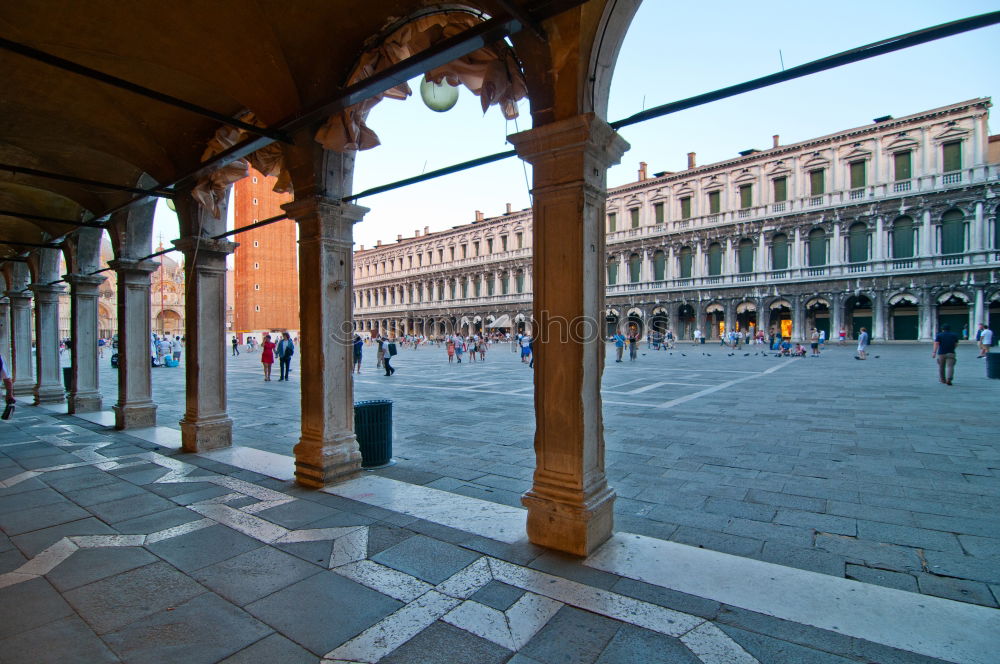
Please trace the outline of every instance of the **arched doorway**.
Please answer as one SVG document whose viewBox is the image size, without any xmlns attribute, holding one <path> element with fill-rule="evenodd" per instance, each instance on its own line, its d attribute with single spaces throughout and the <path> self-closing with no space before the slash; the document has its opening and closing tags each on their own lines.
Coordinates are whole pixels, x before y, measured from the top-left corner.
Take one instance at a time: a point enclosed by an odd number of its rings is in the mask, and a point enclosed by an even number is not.
<svg viewBox="0 0 1000 664">
<path fill-rule="evenodd" d="M 156 315 L 155 332 L 162 335 L 173 336 L 179 336 L 184 334 L 183 323 L 180 314 L 173 310 L 169 309 L 165 309 Z"/>
<path fill-rule="evenodd" d="M 678 339 L 692 339 L 694 331 L 696 328 L 696 314 L 693 306 L 688 304 L 683 304 L 678 307 L 677 322 L 677 335 Z"/>
<path fill-rule="evenodd" d="M 667 310 L 663 307 L 657 307 L 653 309 L 650 319 L 649 324 L 651 330 L 662 334 L 666 332 L 669 326 L 669 318 Z"/>
<path fill-rule="evenodd" d="M 938 313 L 937 322 L 939 331 L 943 325 L 948 324 L 952 332 L 959 334 L 961 339 L 967 339 L 970 335 L 969 317 L 970 313 L 969 299 L 962 293 L 953 290 L 938 297 Z"/>
<path fill-rule="evenodd" d="M 769 307 L 769 335 L 773 329 L 773 334 L 784 339 L 789 339 L 792 335 L 792 313 L 790 304 L 787 300 L 779 299 L 771 303 Z"/>
<path fill-rule="evenodd" d="M 706 323 L 705 336 L 709 339 L 720 339 L 725 331 L 725 311 L 723 305 L 717 302 L 713 302 L 706 307 Z"/>
<path fill-rule="evenodd" d="M 854 339 L 858 339 L 862 327 L 868 331 L 870 337 L 872 332 L 873 315 L 872 302 L 867 296 L 859 294 L 850 297 L 845 301 L 844 308 L 844 313 L 846 321 L 846 328 Z"/>
<path fill-rule="evenodd" d="M 645 324 L 643 318 L 643 314 L 641 310 L 633 308 L 627 312 L 626 323 L 626 335 L 635 335 L 642 337 L 645 333 Z"/>
<path fill-rule="evenodd" d="M 825 333 L 825 338 L 830 340 L 831 334 L 831 326 L 830 303 L 824 298 L 817 297 L 808 301 L 805 306 L 807 315 L 806 329 L 802 337 L 807 337 L 813 327 Z"/>
<path fill-rule="evenodd" d="M 618 311 L 611 308 L 610 310 L 606 311 L 605 320 L 605 335 L 608 339 L 617 333 L 620 320 L 620 315 Z"/>
<path fill-rule="evenodd" d="M 737 329 L 751 335 L 756 335 L 757 315 L 757 307 L 756 303 L 749 301 L 744 301 L 737 304 L 736 315 L 736 323 Z"/>
<path fill-rule="evenodd" d="M 917 340 L 919 336 L 919 321 L 918 298 L 910 293 L 900 293 L 891 297 L 888 302 L 889 310 L 889 338 L 893 340 Z"/>
</svg>

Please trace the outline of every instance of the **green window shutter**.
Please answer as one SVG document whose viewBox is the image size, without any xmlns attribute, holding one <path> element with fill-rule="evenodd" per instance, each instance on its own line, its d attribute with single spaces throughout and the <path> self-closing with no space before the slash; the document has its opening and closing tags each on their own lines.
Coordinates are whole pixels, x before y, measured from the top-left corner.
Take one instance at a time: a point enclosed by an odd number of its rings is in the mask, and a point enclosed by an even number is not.
<svg viewBox="0 0 1000 664">
<path fill-rule="evenodd" d="M 774 199 L 775 202 L 783 202 L 787 200 L 787 178 L 783 177 L 773 179 Z"/>
<path fill-rule="evenodd" d="M 739 272 L 744 274 L 753 272 L 754 268 L 754 244 L 750 239 L 745 239 L 740 241 L 738 252 Z"/>
<path fill-rule="evenodd" d="M 654 206 L 654 215 L 656 224 L 660 224 L 664 223 L 664 203 L 655 203 Z"/>
<path fill-rule="evenodd" d="M 788 243 L 787 236 L 783 235 L 778 235 L 773 238 L 772 247 L 772 270 L 784 270 L 788 268 Z"/>
<path fill-rule="evenodd" d="M 740 204 L 742 209 L 750 208 L 752 205 L 752 185 L 748 184 L 739 186 L 740 200 Z"/>
<path fill-rule="evenodd" d="M 461 294 L 463 299 L 469 298 L 468 297 L 468 282 L 464 280 L 463 279 L 461 286 Z"/>
<path fill-rule="evenodd" d="M 809 250 L 809 267 L 821 267 L 826 265 L 827 261 L 826 253 L 827 243 L 826 237 L 823 231 L 816 229 L 810 233 L 808 238 Z"/>
<path fill-rule="evenodd" d="M 665 278 L 665 254 L 661 251 L 657 251 L 654 255 L 654 281 L 663 281 Z"/>
<path fill-rule="evenodd" d="M 867 228 L 863 223 L 853 224 L 849 231 L 848 244 L 849 262 L 853 263 L 866 262 L 868 259 L 868 237 Z"/>
<path fill-rule="evenodd" d="M 866 161 L 855 161 L 850 164 L 850 185 L 851 189 L 856 189 L 866 187 Z"/>
<path fill-rule="evenodd" d="M 894 154 L 894 180 L 899 181 L 911 179 L 912 175 L 911 164 L 911 151 L 899 152 Z"/>
<path fill-rule="evenodd" d="M 897 259 L 910 258 L 914 257 L 914 227 L 913 220 L 909 217 L 901 217 L 895 221 L 893 225 L 892 242 L 892 257 Z"/>
<path fill-rule="evenodd" d="M 942 146 L 943 154 L 943 168 L 945 172 L 956 171 L 962 169 L 961 158 L 961 141 L 947 143 Z"/>
<path fill-rule="evenodd" d="M 607 281 L 608 285 L 615 285 L 617 282 L 617 275 L 618 265 L 617 261 L 613 260 L 608 261 L 607 270 Z"/>
<path fill-rule="evenodd" d="M 709 206 L 709 214 L 718 214 L 720 211 L 720 205 L 721 197 L 719 191 L 715 191 L 708 194 Z"/>
<path fill-rule="evenodd" d="M 612 233 L 616 232 L 617 228 L 616 227 L 617 223 L 616 217 L 616 213 L 608 213 L 608 232 Z"/>
<path fill-rule="evenodd" d="M 639 208 L 635 208 L 630 210 L 630 214 L 631 228 L 639 228 Z"/>
<path fill-rule="evenodd" d="M 517 293 L 524 293 L 524 274 L 519 272 L 516 277 L 516 285 Z"/>
<path fill-rule="evenodd" d="M 818 196 L 825 193 L 825 169 L 817 169 L 810 172 L 810 192 L 812 196 Z"/>
<path fill-rule="evenodd" d="M 505 273 L 501 280 L 501 294 L 505 295 L 509 293 L 509 278 Z"/>
<path fill-rule="evenodd" d="M 960 211 L 952 210 L 943 214 L 941 225 L 941 254 L 954 254 L 963 253 L 965 249 L 965 228 L 964 217 Z"/>
<path fill-rule="evenodd" d="M 690 219 L 691 215 L 691 197 L 685 197 L 680 199 L 681 211 L 681 219 Z"/>
<path fill-rule="evenodd" d="M 722 252 L 721 245 L 714 243 L 709 247 L 708 254 L 708 268 L 709 276 L 717 276 L 721 275 L 722 261 Z"/>
<path fill-rule="evenodd" d="M 640 281 L 641 265 L 641 257 L 637 255 L 632 255 L 629 260 L 629 277 L 631 283 L 637 283 Z"/>
<path fill-rule="evenodd" d="M 691 278 L 692 274 L 692 251 L 689 246 L 681 249 L 679 258 L 680 268 L 680 278 Z"/>
<path fill-rule="evenodd" d="M 994 219 L 994 227 L 993 242 L 994 240 L 993 248 L 1000 251 L 1000 213 Z"/>
</svg>

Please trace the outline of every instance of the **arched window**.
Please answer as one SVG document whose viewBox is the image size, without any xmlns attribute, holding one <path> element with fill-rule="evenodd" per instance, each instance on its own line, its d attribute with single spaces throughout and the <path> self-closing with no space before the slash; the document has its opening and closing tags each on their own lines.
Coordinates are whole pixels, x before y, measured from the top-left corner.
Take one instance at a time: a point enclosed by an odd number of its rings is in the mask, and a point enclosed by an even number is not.
<svg viewBox="0 0 1000 664">
<path fill-rule="evenodd" d="M 950 210 L 943 215 L 941 223 L 941 254 L 956 254 L 965 252 L 965 229 L 964 216 L 959 210 Z"/>
<path fill-rule="evenodd" d="M 754 244 L 752 240 L 745 238 L 739 242 L 738 249 L 738 264 L 739 273 L 746 274 L 754 271 Z"/>
<path fill-rule="evenodd" d="M 680 249 L 678 258 L 679 262 L 679 270 L 680 278 L 691 278 L 692 274 L 692 250 L 690 247 L 686 246 Z"/>
<path fill-rule="evenodd" d="M 850 263 L 855 263 L 866 262 L 868 259 L 868 229 L 865 223 L 860 222 L 851 225 L 848 232 L 848 259 Z"/>
<path fill-rule="evenodd" d="M 632 253 L 629 258 L 629 277 L 630 283 L 637 283 L 640 281 L 641 269 L 641 258 L 638 254 Z"/>
<path fill-rule="evenodd" d="M 811 231 L 808 236 L 809 258 L 809 267 L 819 267 L 827 265 L 827 240 L 825 232 L 818 228 Z"/>
<path fill-rule="evenodd" d="M 912 218 L 908 216 L 901 216 L 894 221 L 892 229 L 892 257 L 897 259 L 910 258 L 914 257 L 914 223 Z"/>
<path fill-rule="evenodd" d="M 618 270 L 618 262 L 614 256 L 608 258 L 607 267 L 607 285 L 613 285 L 617 284 Z"/>
<path fill-rule="evenodd" d="M 505 272 L 501 276 L 501 294 L 505 295 L 509 293 L 509 274 Z"/>
<path fill-rule="evenodd" d="M 462 278 L 460 283 L 461 289 L 461 299 L 467 299 L 469 295 L 468 294 L 468 279 Z"/>
<path fill-rule="evenodd" d="M 722 272 L 722 246 L 718 243 L 712 243 L 708 249 L 708 272 L 709 276 L 719 276 Z"/>
<path fill-rule="evenodd" d="M 788 237 L 784 234 L 777 234 L 772 238 L 771 267 L 774 270 L 784 270 L 788 268 L 789 261 L 788 244 Z"/>
<path fill-rule="evenodd" d="M 524 292 L 524 272 L 520 270 L 516 274 L 516 292 L 520 294 Z"/>
<path fill-rule="evenodd" d="M 653 262 L 654 266 L 654 281 L 663 281 L 665 278 L 665 255 L 663 251 L 657 250 L 654 254 Z"/>
</svg>

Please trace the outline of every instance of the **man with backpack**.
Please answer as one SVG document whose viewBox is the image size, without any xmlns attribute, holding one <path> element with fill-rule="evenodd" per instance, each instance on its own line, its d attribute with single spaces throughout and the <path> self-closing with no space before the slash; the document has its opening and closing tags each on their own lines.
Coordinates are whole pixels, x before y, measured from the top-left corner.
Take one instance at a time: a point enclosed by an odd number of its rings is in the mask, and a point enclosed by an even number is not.
<svg viewBox="0 0 1000 664">
<path fill-rule="evenodd" d="M 288 381 L 288 376 L 290 372 L 290 363 L 291 359 L 294 354 L 294 344 L 288 331 L 282 333 L 281 339 L 279 341 L 276 349 L 279 361 L 280 371 L 279 381 Z"/>
</svg>

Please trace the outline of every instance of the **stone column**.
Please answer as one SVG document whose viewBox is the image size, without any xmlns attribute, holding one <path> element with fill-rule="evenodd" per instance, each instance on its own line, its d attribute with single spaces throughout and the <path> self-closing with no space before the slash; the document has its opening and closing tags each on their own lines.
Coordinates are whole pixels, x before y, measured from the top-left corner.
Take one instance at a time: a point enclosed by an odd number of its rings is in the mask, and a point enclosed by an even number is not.
<svg viewBox="0 0 1000 664">
<path fill-rule="evenodd" d="M 118 332 L 119 336 L 118 401 L 114 408 L 117 430 L 155 426 L 157 405 L 152 401 L 151 388 L 151 333 L 150 276 L 159 266 L 156 262 L 145 260 L 119 259 L 110 262 L 109 266 L 116 271 L 117 280 Z"/>
<path fill-rule="evenodd" d="M 603 121 L 590 114 L 566 119 L 509 137 L 520 157 L 533 165 L 533 269 L 539 276 L 533 304 L 539 355 L 535 362 L 536 467 L 532 487 L 521 499 L 528 510 L 527 529 L 530 542 L 585 557 L 612 535 L 614 493 L 607 483 L 604 468 L 604 443 L 600 388 L 605 351 L 601 336 L 605 294 L 604 280 L 606 175 L 607 166 L 618 163 L 628 144 Z M 579 324 L 575 335 L 547 336 L 559 320 Z"/>
<path fill-rule="evenodd" d="M 183 451 L 199 452 L 232 446 L 232 421 L 227 412 L 226 365 L 228 354 L 225 347 L 226 257 L 235 250 L 237 243 L 197 236 L 188 236 L 172 242 L 185 255 L 185 368 L 186 410 L 180 422 Z M 210 214 L 203 210 L 198 210 L 197 214 Z"/>
<path fill-rule="evenodd" d="M 789 341 L 796 342 L 801 342 L 806 338 L 805 333 L 805 320 L 803 304 L 801 296 L 795 295 L 787 297 L 792 307 L 792 337 Z"/>
<path fill-rule="evenodd" d="M 13 369 L 10 348 L 11 331 L 9 314 L 10 308 L 9 300 L 4 294 L 0 293 L 0 353 L 7 363 L 8 371 L 12 375 Z"/>
<path fill-rule="evenodd" d="M 886 247 L 883 215 L 876 216 L 876 225 L 874 247 L 874 255 L 871 260 L 878 261 L 883 261 L 885 258 L 885 245 Z"/>
<path fill-rule="evenodd" d="M 840 329 L 843 325 L 843 297 L 839 294 L 834 293 L 831 297 L 831 328 L 829 342 L 835 339 L 839 339 L 839 333 Z"/>
<path fill-rule="evenodd" d="M 97 351 L 99 286 L 106 280 L 105 276 L 84 274 L 66 274 L 63 279 L 70 284 L 71 304 L 71 337 L 73 342 L 71 350 L 72 376 L 68 399 L 68 412 L 72 414 L 80 412 L 102 411 L 103 402 L 99 386 L 99 372 Z"/>
<path fill-rule="evenodd" d="M 803 246 L 801 233 L 801 229 L 797 226 L 794 230 L 794 237 L 791 255 L 792 268 L 801 268 L 803 265 Z"/>
<path fill-rule="evenodd" d="M 872 340 L 886 341 L 887 337 L 886 312 L 885 297 L 883 291 L 876 291 L 872 299 L 873 315 L 873 321 Z"/>
<path fill-rule="evenodd" d="M 10 357 L 14 382 L 14 394 L 18 396 L 32 394 L 35 386 L 31 347 L 31 291 L 19 291 L 11 290 L 6 293 L 10 303 L 11 347 Z"/>
<path fill-rule="evenodd" d="M 725 301 L 724 306 L 724 322 L 727 333 L 731 331 L 735 330 L 735 315 L 736 303 L 731 299 Z"/>
<path fill-rule="evenodd" d="M 59 285 L 33 284 L 29 287 L 34 294 L 35 304 L 36 372 L 37 382 L 33 391 L 36 404 L 49 403 L 59 403 L 64 401 L 66 395 L 60 365 L 58 317 L 59 295 L 65 288 Z"/>
<path fill-rule="evenodd" d="M 361 220 L 368 209 L 319 196 L 296 200 L 283 206 L 286 211 L 299 225 L 300 320 L 302 341 L 298 350 L 300 359 L 302 427 L 300 442 L 294 448 L 297 482 L 306 486 L 321 488 L 333 481 L 350 476 L 360 470 L 361 456 L 354 432 L 352 354 L 350 335 L 345 333 L 351 317 L 351 298 L 353 224 Z"/>
<path fill-rule="evenodd" d="M 920 301 L 918 305 L 919 327 L 919 341 L 929 341 L 933 340 L 934 335 L 936 307 L 932 301 L 930 291 L 924 290 L 921 295 Z"/>
<path fill-rule="evenodd" d="M 986 312 L 984 287 L 976 287 L 975 290 L 974 313 L 974 319 L 970 325 L 970 331 L 976 330 L 979 323 L 988 323 Z M 998 331 L 994 331 L 995 335 Z"/>
</svg>

